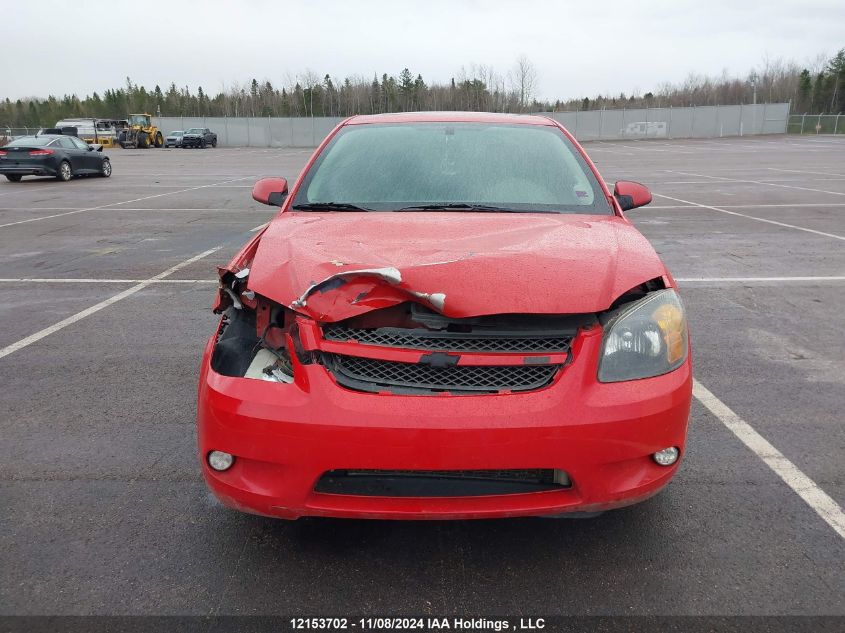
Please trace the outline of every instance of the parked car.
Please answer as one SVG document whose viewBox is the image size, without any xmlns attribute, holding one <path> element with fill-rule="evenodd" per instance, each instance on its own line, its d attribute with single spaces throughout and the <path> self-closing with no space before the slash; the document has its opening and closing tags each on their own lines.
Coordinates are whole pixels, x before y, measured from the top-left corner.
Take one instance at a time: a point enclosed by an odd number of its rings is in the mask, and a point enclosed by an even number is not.
<svg viewBox="0 0 845 633">
<path fill-rule="evenodd" d="M 182 140 L 184 132 L 180 130 L 175 131 L 171 131 L 165 138 L 164 145 L 165 148 L 172 147 L 182 147 Z"/>
<path fill-rule="evenodd" d="M 184 132 L 182 139 L 182 147 L 195 147 L 204 148 L 208 146 L 217 147 L 217 134 L 212 132 L 207 128 L 192 128 Z"/>
<path fill-rule="evenodd" d="M 9 181 L 19 182 L 25 175 L 52 176 L 62 181 L 68 181 L 78 175 L 96 174 L 108 178 L 112 171 L 110 160 L 102 151 L 102 145 L 89 145 L 77 137 L 59 134 L 45 134 L 18 138 L 5 145 L 0 152 L 0 171 Z"/>
<path fill-rule="evenodd" d="M 675 282 L 647 240 L 624 215 L 652 200 L 646 186 L 621 180 L 611 192 L 582 148 L 558 122 L 541 116 L 435 112 L 352 117 L 337 127 L 316 151 L 292 188 L 281 177 L 258 180 L 252 198 L 282 209 L 222 270 L 214 311 L 222 316 L 205 348 L 198 384 L 198 448 L 205 482 L 224 504 L 242 511 L 289 519 L 307 515 L 399 519 L 454 519 L 595 513 L 636 503 L 656 494 L 673 478 L 684 455 L 692 382 L 687 323 Z"/>
</svg>

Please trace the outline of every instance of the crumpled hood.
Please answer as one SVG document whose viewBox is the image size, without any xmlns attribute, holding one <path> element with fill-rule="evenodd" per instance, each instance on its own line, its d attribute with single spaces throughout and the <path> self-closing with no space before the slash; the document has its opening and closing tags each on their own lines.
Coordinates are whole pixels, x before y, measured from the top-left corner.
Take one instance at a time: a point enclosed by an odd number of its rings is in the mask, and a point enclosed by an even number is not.
<svg viewBox="0 0 845 633">
<path fill-rule="evenodd" d="M 620 217 L 553 214 L 500 214 L 469 212 L 359 213 L 283 213 L 272 221 L 261 237 L 249 274 L 249 288 L 266 297 L 322 321 L 335 321 L 409 300 L 417 300 L 452 318 L 501 313 L 561 314 L 597 312 L 607 309 L 618 296 L 643 282 L 665 274 L 665 268 L 649 243 L 630 223 Z"/>
</svg>

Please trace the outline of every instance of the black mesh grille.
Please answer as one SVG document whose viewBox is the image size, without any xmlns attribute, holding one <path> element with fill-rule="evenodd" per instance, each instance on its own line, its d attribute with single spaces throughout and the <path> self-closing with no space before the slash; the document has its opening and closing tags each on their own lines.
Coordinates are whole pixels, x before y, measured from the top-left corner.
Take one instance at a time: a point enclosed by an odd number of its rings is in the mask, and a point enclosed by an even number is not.
<svg viewBox="0 0 845 633">
<path fill-rule="evenodd" d="M 474 479 L 494 481 L 514 481 L 536 483 L 555 483 L 555 473 L 553 469 L 506 469 L 474 470 L 386 470 L 364 469 L 343 470 L 329 471 L 324 475 L 333 476 L 373 476 L 396 477 L 433 477 L 449 479 Z"/>
<path fill-rule="evenodd" d="M 362 389 L 374 391 L 380 386 L 389 386 L 432 391 L 523 391 L 537 389 L 549 384 L 560 366 L 554 365 L 462 366 L 457 365 L 442 367 L 423 364 L 405 363 L 341 355 L 328 355 L 328 365 L 340 383 Z"/>
<path fill-rule="evenodd" d="M 420 329 L 387 328 L 365 329 L 355 329 L 342 326 L 326 326 L 322 334 L 326 340 L 339 341 L 353 340 L 362 344 L 402 348 L 410 348 L 426 350 L 523 353 L 564 353 L 568 351 L 572 337 L 562 336 L 558 333 L 465 333 L 439 332 Z"/>
</svg>

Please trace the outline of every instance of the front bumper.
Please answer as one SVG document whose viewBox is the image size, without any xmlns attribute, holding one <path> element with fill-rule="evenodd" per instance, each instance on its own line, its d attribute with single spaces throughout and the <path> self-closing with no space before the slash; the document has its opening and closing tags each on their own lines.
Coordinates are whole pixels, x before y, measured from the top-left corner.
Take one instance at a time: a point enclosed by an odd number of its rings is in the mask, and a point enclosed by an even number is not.
<svg viewBox="0 0 845 633">
<path fill-rule="evenodd" d="M 181 145 L 184 147 L 188 146 L 191 147 L 195 147 L 200 146 L 203 142 L 203 138 L 183 138 Z"/>
<path fill-rule="evenodd" d="M 204 477 L 211 490 L 225 505 L 246 512 L 289 519 L 307 516 L 402 519 L 450 519 L 489 518 L 601 511 L 633 504 L 659 492 L 677 472 L 680 461 L 668 468 L 656 465 L 650 455 L 668 446 L 679 446 L 683 458 L 691 397 L 691 362 L 664 376 L 628 382 L 601 384 L 595 380 L 600 332 L 582 336 L 575 362 L 560 372 L 552 385 L 534 392 L 490 395 L 428 396 L 364 393 L 341 388 L 322 365 L 295 366 L 296 381 L 289 385 L 219 375 L 209 367 L 214 338 L 207 344 L 201 371 L 198 402 L 198 449 Z M 323 473 L 338 469 L 418 470 L 474 470 L 552 468 L 567 471 L 573 483 L 569 489 L 504 495 L 433 497 L 387 497 L 318 493 L 313 488 Z M 224 473 L 211 470 L 205 459 L 210 450 L 223 450 L 236 456 L 234 465 Z"/>
</svg>

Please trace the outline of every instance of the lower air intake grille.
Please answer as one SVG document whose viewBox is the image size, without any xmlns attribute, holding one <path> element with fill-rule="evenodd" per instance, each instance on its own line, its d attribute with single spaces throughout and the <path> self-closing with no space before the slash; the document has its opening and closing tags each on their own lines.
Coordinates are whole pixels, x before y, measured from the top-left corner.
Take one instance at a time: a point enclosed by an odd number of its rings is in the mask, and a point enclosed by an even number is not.
<svg viewBox="0 0 845 633">
<path fill-rule="evenodd" d="M 328 367 L 339 383 L 357 389 L 369 391 L 379 391 L 386 387 L 406 388 L 416 390 L 452 392 L 457 391 L 486 392 L 511 391 L 527 391 L 542 388 L 551 382 L 560 365 L 550 365 L 440 366 L 412 363 L 406 363 L 341 355 L 326 355 Z"/>
<path fill-rule="evenodd" d="M 322 493 L 370 496 L 411 497 L 449 497 L 518 494 L 568 489 L 571 485 L 567 473 L 560 472 L 557 477 L 554 469 L 475 470 L 446 470 L 442 471 L 420 470 L 351 470 L 335 470 L 324 473 L 315 486 L 315 491 Z"/>
</svg>

